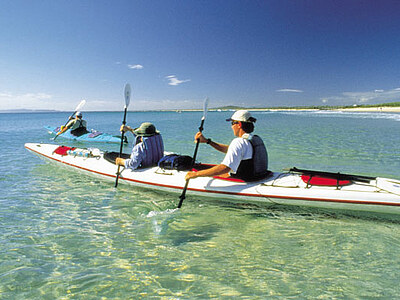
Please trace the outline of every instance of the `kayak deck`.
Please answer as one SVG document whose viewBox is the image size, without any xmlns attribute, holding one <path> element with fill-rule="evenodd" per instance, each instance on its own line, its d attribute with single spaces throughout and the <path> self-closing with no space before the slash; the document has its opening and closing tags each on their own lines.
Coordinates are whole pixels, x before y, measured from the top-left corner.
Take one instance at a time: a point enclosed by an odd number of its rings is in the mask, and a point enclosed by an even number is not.
<svg viewBox="0 0 400 300">
<path fill-rule="evenodd" d="M 90 132 L 83 134 L 79 136 L 76 136 L 70 133 L 70 129 L 68 129 L 68 130 L 58 136 L 57 138 L 62 138 L 70 140 L 80 141 L 87 142 L 91 142 L 114 143 L 121 143 L 121 137 L 119 136 L 115 136 L 105 133 L 100 132 L 92 129 Z M 45 126 L 45 127 L 49 134 L 54 135 L 54 136 L 58 133 L 60 128 L 59 127 Z M 125 136 L 124 143 L 128 143 L 128 141 Z"/>
<path fill-rule="evenodd" d="M 361 181 L 354 178 L 349 184 L 339 185 L 312 185 L 303 178 L 303 173 L 294 171 L 286 172 L 272 172 L 268 178 L 253 182 L 241 182 L 220 178 L 200 177 L 189 181 L 187 195 L 206 196 L 206 197 L 257 203 L 291 205 L 354 210 L 400 214 L 400 181 L 392 179 L 373 177 Z M 71 168 L 89 175 L 100 177 L 108 180 L 115 181 L 117 169 L 116 165 L 104 159 L 104 153 L 97 149 L 96 153 L 88 156 L 61 155 L 53 152 L 59 145 L 47 144 L 40 144 L 26 143 L 25 148 L 42 158 Z M 123 169 L 120 173 L 119 182 L 145 188 L 149 188 L 172 193 L 181 193 L 185 183 L 186 171 L 166 170 L 156 167 L 133 170 Z"/>
</svg>

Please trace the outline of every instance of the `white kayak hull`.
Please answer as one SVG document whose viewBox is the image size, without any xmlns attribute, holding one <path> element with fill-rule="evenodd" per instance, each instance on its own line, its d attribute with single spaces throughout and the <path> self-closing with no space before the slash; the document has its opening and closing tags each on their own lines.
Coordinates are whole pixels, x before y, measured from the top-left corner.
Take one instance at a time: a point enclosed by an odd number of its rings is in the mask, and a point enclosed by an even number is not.
<svg viewBox="0 0 400 300">
<path fill-rule="evenodd" d="M 310 186 L 301 179 L 301 175 L 297 173 L 284 173 L 274 172 L 270 177 L 256 182 L 246 183 L 207 177 L 203 177 L 190 180 L 187 192 L 188 197 L 193 195 L 214 198 L 219 198 L 244 202 L 302 206 L 335 209 L 340 209 L 395 214 L 400 214 L 400 181 L 378 177 L 368 182 L 355 182 L 338 188 L 334 186 Z M 53 152 L 60 145 L 27 143 L 25 148 L 42 158 L 78 171 L 115 182 L 117 166 L 105 160 L 102 152 L 98 151 L 95 157 L 84 157 L 69 155 L 60 155 Z M 118 182 L 151 189 L 180 194 L 185 184 L 185 171 L 169 170 L 164 170 L 157 167 L 136 170 L 122 169 Z"/>
</svg>

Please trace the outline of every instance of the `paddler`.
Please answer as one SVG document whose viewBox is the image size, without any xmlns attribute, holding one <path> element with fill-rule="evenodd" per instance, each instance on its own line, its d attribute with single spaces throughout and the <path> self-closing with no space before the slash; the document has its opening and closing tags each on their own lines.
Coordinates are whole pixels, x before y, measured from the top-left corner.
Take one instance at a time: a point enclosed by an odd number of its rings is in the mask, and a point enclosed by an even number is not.
<svg viewBox="0 0 400 300">
<path fill-rule="evenodd" d="M 164 154 L 164 150 L 163 141 L 160 133 L 152 123 L 148 122 L 144 122 L 137 128 L 133 129 L 129 126 L 122 125 L 120 130 L 125 132 L 130 131 L 135 135 L 136 139 L 129 159 L 125 159 L 117 157 L 115 163 L 130 169 L 134 170 L 138 168 L 142 168 L 157 165 L 158 161 L 162 158 Z"/>
<path fill-rule="evenodd" d="M 75 118 L 69 117 L 69 121 L 66 126 L 61 126 L 60 130 L 57 134 L 57 136 L 63 133 L 69 129 L 71 129 L 70 133 L 75 136 L 80 136 L 86 133 L 88 133 L 87 128 L 87 123 L 86 121 L 82 119 L 82 113 L 78 111 L 75 115 Z"/>
<path fill-rule="evenodd" d="M 200 143 L 205 143 L 217 150 L 221 152 L 226 153 L 225 157 L 221 163 L 211 168 L 194 172 L 192 171 L 188 172 L 185 178 L 187 180 L 199 177 L 210 177 L 215 176 L 239 178 L 248 181 L 256 180 L 267 177 L 268 172 L 268 156 L 266 148 L 262 140 L 259 136 L 250 134 L 254 131 L 254 124 L 257 120 L 246 110 L 237 110 L 227 121 L 231 122 L 231 128 L 236 138 L 228 145 L 218 143 L 206 137 L 199 131 L 195 136 L 195 141 L 199 140 Z"/>
</svg>

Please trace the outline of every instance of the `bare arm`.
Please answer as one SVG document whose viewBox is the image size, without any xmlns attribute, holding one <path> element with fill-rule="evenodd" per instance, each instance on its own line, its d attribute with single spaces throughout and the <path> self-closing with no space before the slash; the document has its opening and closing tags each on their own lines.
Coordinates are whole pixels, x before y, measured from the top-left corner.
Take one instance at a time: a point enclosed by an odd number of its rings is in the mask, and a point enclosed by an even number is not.
<svg viewBox="0 0 400 300">
<path fill-rule="evenodd" d="M 116 165 L 125 166 L 125 159 L 117 157 L 115 163 Z"/>
<path fill-rule="evenodd" d="M 220 164 L 211 168 L 203 170 L 196 172 L 191 172 L 191 171 L 186 174 L 185 179 L 188 180 L 193 178 L 202 177 L 209 177 L 223 175 L 229 175 L 229 173 L 231 169 L 228 167 L 222 164 Z"/>
<path fill-rule="evenodd" d="M 67 124 L 68 125 L 62 126 L 60 127 L 60 131 L 56 134 L 59 135 L 63 133 L 69 129 L 70 128 L 71 128 L 74 123 L 74 119 L 73 118 L 72 120 L 70 116 L 70 120 Z"/>
<path fill-rule="evenodd" d="M 227 145 L 215 142 L 210 140 L 210 141 L 209 144 L 211 146 L 215 149 L 221 152 L 226 153 L 228 149 L 229 145 Z M 195 141 L 199 140 L 200 143 L 207 143 L 209 140 L 210 139 L 205 138 L 201 132 L 198 132 L 195 136 Z"/>
</svg>

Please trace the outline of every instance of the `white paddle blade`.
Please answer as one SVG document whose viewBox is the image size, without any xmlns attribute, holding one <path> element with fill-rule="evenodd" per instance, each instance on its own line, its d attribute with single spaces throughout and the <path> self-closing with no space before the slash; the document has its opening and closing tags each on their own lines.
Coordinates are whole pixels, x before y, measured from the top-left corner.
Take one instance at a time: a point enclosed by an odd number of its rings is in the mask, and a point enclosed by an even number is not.
<svg viewBox="0 0 400 300">
<path fill-rule="evenodd" d="M 204 102 L 203 111 L 203 115 L 202 119 L 205 119 L 207 114 L 209 99 L 208 97 L 207 97 Z"/>
<path fill-rule="evenodd" d="M 86 101 L 87 100 L 82 100 L 78 105 L 75 110 L 76 111 L 80 111 L 83 106 L 85 105 Z"/>
<path fill-rule="evenodd" d="M 131 88 L 130 84 L 126 84 L 125 87 L 124 93 L 125 97 L 125 107 L 127 108 L 129 106 L 131 94 Z"/>
</svg>

